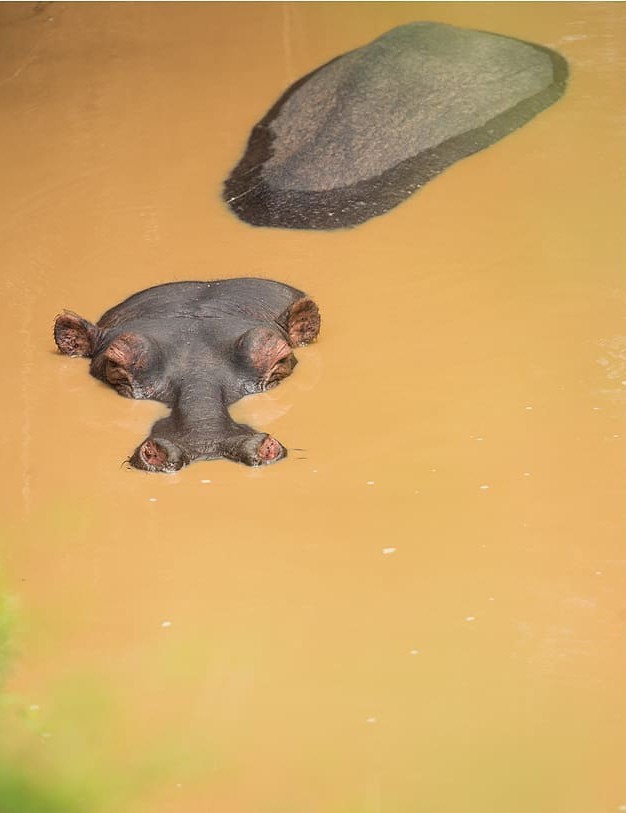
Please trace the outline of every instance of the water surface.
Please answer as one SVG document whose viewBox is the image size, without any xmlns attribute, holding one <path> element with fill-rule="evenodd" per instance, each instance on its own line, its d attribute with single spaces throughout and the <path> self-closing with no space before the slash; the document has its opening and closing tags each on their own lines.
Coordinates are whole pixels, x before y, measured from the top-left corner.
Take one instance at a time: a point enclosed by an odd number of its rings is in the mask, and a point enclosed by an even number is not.
<svg viewBox="0 0 626 813">
<path fill-rule="evenodd" d="M 0 6 L 0 139 L 4 394 L 2 587 L 13 600 L 13 666 L 2 711 L 4 761 L 89 813 L 417 813 L 600 813 L 624 806 L 623 612 L 624 352 L 623 5 L 602 3 L 38 4 Z M 518 132 L 450 169 L 396 210 L 355 229 L 325 234 L 259 229 L 242 224 L 221 201 L 221 184 L 242 153 L 250 128 L 290 83 L 330 58 L 366 43 L 395 25 L 423 19 L 488 30 L 555 48 L 569 60 L 572 81 L 564 99 Z M 225 462 L 199 463 L 170 478 L 129 471 L 120 465 L 164 408 L 123 399 L 88 376 L 86 362 L 57 355 L 51 333 L 54 316 L 67 307 L 92 320 L 134 291 L 166 281 L 236 276 L 272 277 L 312 293 L 324 314 L 320 342 L 300 351 L 297 372 L 278 389 L 238 404 L 234 415 L 273 434 L 292 450 L 287 461 L 259 471 Z"/>
</svg>

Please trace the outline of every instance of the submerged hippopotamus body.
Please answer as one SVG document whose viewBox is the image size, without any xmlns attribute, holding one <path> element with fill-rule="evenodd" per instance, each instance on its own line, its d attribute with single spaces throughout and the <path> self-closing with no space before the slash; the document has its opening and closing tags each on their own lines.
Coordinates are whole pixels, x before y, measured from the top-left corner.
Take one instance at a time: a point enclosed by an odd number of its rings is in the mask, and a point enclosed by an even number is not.
<svg viewBox="0 0 626 813">
<path fill-rule="evenodd" d="M 292 348 L 312 343 L 319 333 L 320 319 L 317 305 L 301 291 L 280 283 L 262 279 L 240 278 L 207 282 L 180 282 L 160 285 L 136 294 L 106 312 L 95 325 L 71 312 L 63 312 L 55 321 L 54 337 L 61 354 L 91 358 L 90 373 L 127 398 L 158 400 L 171 408 L 171 415 L 156 422 L 148 438 L 141 443 L 129 460 L 134 467 L 153 472 L 173 472 L 197 459 L 227 458 L 253 467 L 274 462 L 286 456 L 286 449 L 271 436 L 231 420 L 227 407 L 246 395 L 270 389 L 291 373 L 297 362 Z"/>
<path fill-rule="evenodd" d="M 252 225 L 300 229 L 333 229 L 357 225 L 392 209 L 449 166 L 503 138 L 559 99 L 566 87 L 568 68 L 563 56 L 547 48 L 501 35 L 430 22 L 414 22 L 393 29 L 369 44 L 334 59 L 298 80 L 283 94 L 251 132 L 245 153 L 226 181 L 223 197 L 238 217 Z"/>
</svg>

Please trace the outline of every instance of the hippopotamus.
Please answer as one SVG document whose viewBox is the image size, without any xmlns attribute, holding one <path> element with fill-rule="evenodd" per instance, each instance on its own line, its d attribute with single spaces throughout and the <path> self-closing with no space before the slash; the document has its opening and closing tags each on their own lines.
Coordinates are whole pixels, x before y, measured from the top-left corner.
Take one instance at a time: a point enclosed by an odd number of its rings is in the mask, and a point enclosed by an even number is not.
<svg viewBox="0 0 626 813">
<path fill-rule="evenodd" d="M 288 88 L 253 128 L 244 154 L 225 182 L 222 197 L 240 219 L 259 227 L 329 230 L 357 226 L 396 207 L 453 164 L 488 147 L 525 124 L 565 94 L 569 65 L 559 53 L 540 45 L 497 34 L 419 20 L 394 28 L 370 43 L 335 58 L 301 78 Z"/>
<path fill-rule="evenodd" d="M 158 285 L 133 295 L 109 310 L 94 324 L 72 312 L 64 311 L 55 320 L 54 339 L 61 354 L 90 358 L 90 374 L 127 398 L 156 400 L 168 406 L 172 413 L 155 423 L 149 435 L 128 459 L 133 467 L 151 472 L 174 472 L 193 461 L 223 458 L 253 466 L 271 464 L 287 456 L 286 448 L 273 437 L 232 420 L 227 407 L 244 396 L 268 390 L 290 375 L 297 363 L 293 349 L 313 342 L 319 334 L 320 316 L 316 303 L 302 291 L 275 281 L 251 278 L 180 282 Z"/>
</svg>

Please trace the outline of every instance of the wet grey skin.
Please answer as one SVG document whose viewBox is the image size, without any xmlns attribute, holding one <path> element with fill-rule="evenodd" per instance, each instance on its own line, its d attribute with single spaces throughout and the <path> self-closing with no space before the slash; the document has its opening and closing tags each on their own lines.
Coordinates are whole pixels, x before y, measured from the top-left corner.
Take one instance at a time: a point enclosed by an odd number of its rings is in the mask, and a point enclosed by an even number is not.
<svg viewBox="0 0 626 813">
<path fill-rule="evenodd" d="M 251 225 L 298 229 L 332 229 L 355 226 L 394 208 L 452 164 L 487 147 L 517 129 L 560 98 L 566 89 L 568 70 L 564 57 L 545 47 L 504 36 L 430 22 L 415 22 L 391 30 L 370 44 L 340 56 L 294 83 L 252 130 L 244 155 L 225 183 L 223 197 L 238 217 Z"/>
<path fill-rule="evenodd" d="M 130 465 L 149 472 L 174 472 L 196 460 L 224 458 L 252 466 L 268 465 L 285 457 L 288 451 L 273 437 L 232 420 L 227 407 L 246 395 L 267 390 L 292 373 L 297 361 L 292 349 L 316 340 L 321 325 L 317 305 L 301 291 L 275 281 L 247 278 L 201 282 L 179 282 L 160 285 L 135 294 L 107 312 L 94 324 L 67 310 L 57 317 L 54 329 L 55 342 L 61 354 L 90 358 L 90 373 L 125 397 L 160 401 L 172 409 L 170 415 L 156 422 L 150 433 L 129 458 Z"/>
</svg>

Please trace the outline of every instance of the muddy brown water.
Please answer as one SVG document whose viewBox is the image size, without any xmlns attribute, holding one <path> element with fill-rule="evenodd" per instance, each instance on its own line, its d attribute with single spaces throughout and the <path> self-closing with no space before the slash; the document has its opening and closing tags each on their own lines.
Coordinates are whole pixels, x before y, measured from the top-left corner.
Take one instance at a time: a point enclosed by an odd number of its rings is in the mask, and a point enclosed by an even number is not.
<svg viewBox="0 0 626 813">
<path fill-rule="evenodd" d="M 2 444 L 2 587 L 15 603 L 14 655 L 1 738 L 4 757 L 91 810 L 115 813 L 413 813 L 417 812 L 598 813 L 624 807 L 623 600 L 624 362 L 624 6 L 600 3 L 332 4 L 24 4 L 0 6 L 1 281 L 4 386 Z M 334 56 L 367 42 L 396 24 L 426 18 L 501 33 L 556 48 L 569 60 L 572 76 L 566 98 L 515 134 L 447 171 L 405 204 L 357 229 L 330 234 L 256 229 L 237 220 L 220 200 L 221 184 L 240 156 L 250 127 L 291 82 Z M 234 415 L 274 434 L 293 451 L 286 462 L 258 471 L 225 462 L 199 463 L 174 476 L 150 476 L 120 466 L 163 407 L 121 399 L 87 375 L 87 362 L 59 357 L 50 338 L 53 316 L 66 307 L 92 319 L 129 294 L 159 282 L 239 275 L 275 278 L 311 292 L 324 314 L 320 342 L 300 351 L 297 372 L 276 390 L 237 404 Z"/>
</svg>

